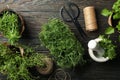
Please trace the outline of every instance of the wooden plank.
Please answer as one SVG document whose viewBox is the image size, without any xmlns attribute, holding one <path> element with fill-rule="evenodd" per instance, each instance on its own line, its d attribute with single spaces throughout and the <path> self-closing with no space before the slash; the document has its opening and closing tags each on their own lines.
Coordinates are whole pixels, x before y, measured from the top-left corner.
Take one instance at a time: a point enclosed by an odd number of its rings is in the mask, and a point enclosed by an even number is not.
<svg viewBox="0 0 120 80">
<path fill-rule="evenodd" d="M 6 0 L 6 1 L 2 3 L 0 9 L 4 8 L 5 7 L 7 6 L 5 5 L 9 5 L 9 7 L 17 11 L 33 11 L 31 12 L 35 11 L 33 12 L 40 11 L 40 12 L 43 11 L 47 12 L 54 11 L 52 12 L 58 11 L 59 11 L 59 10 L 63 4 L 67 1 L 59 0 L 54 0 L 56 1 L 52 0 L 44 0 L 46 1 L 42 0 L 24 0 L 26 1 L 22 0 L 12 0 L 14 1 L 9 3 L 9 0 Z M 87 0 L 83 0 L 81 1 L 83 2 L 79 1 L 75 0 L 77 1 L 72 1 L 76 3 L 81 7 L 79 8 L 83 8 L 87 6 L 92 5 L 98 7 L 103 6 L 101 7 L 106 6 L 108 6 L 106 5 L 111 6 L 112 4 L 110 3 L 112 3 L 116 0 L 111 0 L 107 1 L 103 2 L 105 1 L 98 1 L 92 0 L 94 1 L 89 0 L 85 1 Z M 106 3 L 106 4 L 103 3 L 107 2 Z"/>
</svg>

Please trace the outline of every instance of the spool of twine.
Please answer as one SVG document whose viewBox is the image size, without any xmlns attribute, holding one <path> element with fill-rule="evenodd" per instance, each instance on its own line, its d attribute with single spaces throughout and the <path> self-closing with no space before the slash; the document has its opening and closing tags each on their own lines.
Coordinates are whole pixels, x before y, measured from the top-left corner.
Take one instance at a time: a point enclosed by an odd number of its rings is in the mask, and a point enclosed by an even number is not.
<svg viewBox="0 0 120 80">
<path fill-rule="evenodd" d="M 85 22 L 85 26 L 87 31 L 94 31 L 98 29 L 96 17 L 95 12 L 95 10 L 93 6 L 87 6 L 89 7 L 85 7 L 83 10 Z"/>
</svg>

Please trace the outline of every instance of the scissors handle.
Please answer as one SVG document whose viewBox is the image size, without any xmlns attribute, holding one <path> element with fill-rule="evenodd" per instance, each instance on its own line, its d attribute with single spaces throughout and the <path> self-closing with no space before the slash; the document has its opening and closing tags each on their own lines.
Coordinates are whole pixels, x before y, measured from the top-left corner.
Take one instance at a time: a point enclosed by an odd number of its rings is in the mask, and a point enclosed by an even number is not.
<svg viewBox="0 0 120 80">
<path fill-rule="evenodd" d="M 71 18 L 70 17 L 71 15 L 73 19 L 77 19 L 79 17 L 80 13 L 79 7 L 74 3 L 68 2 L 66 5 L 61 8 L 60 13 L 61 16 L 64 21 L 68 22 L 72 22 Z M 65 12 L 68 11 L 68 13 Z M 69 12 L 69 16 L 68 14 Z"/>
</svg>

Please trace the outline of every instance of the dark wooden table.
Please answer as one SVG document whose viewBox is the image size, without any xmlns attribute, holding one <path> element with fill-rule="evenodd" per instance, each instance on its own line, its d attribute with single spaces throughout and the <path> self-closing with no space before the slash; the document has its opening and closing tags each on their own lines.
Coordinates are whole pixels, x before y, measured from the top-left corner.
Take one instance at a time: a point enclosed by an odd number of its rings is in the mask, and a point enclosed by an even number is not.
<svg viewBox="0 0 120 80">
<path fill-rule="evenodd" d="M 117 1 L 115 0 L 0 0 L 0 10 L 1 10 L 6 7 L 7 4 L 11 9 L 12 9 L 20 13 L 24 17 L 26 24 L 26 28 L 24 34 L 23 32 L 23 36 L 20 41 L 23 44 L 29 45 L 35 47 L 35 46 L 39 46 L 40 44 L 38 37 L 38 33 L 40 32 L 41 26 L 42 25 L 47 22 L 49 18 L 53 18 L 55 17 L 60 18 L 60 16 L 59 12 L 62 5 L 66 2 L 70 1 L 76 3 L 79 7 L 81 11 L 80 18 L 79 16 L 79 21 L 81 25 L 83 28 L 84 30 L 85 25 L 84 25 L 83 8 L 87 6 L 95 6 L 96 11 L 96 15 L 98 23 L 98 27 L 99 27 L 98 31 L 94 32 L 85 32 L 92 38 L 90 39 L 98 37 L 99 34 L 103 34 L 104 31 L 107 26 L 108 26 L 106 17 L 101 16 L 101 11 L 104 7 L 105 8 L 111 9 L 113 2 Z M 120 80 L 120 60 L 118 55 L 117 58 L 111 61 L 109 61 L 105 63 L 99 63 L 95 62 L 89 57 L 87 52 L 87 48 L 86 47 L 86 51 L 87 59 L 89 60 L 87 64 L 83 66 L 78 66 L 73 70 L 70 73 L 72 77 L 72 80 Z M 73 24 L 71 23 L 65 23 L 69 25 L 70 25 L 70 29 L 73 31 L 78 38 L 79 40 L 79 36 L 80 36 L 77 30 Z M 40 52 L 46 53 L 50 52 L 48 50 L 41 46 L 36 49 L 36 50 Z M 112 37 L 114 41 L 117 36 L 115 35 L 114 35 Z M 119 54 L 120 52 L 118 47 L 117 53 Z M 119 43 L 115 43 L 118 44 L 119 47 Z M 3 38 L 2 40 L 4 40 Z"/>
</svg>

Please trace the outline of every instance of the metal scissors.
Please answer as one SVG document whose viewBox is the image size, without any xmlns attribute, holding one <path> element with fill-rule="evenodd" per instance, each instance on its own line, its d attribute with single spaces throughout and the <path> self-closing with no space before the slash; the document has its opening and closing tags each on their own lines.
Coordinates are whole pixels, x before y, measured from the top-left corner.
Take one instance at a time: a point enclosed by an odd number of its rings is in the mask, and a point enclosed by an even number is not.
<svg viewBox="0 0 120 80">
<path fill-rule="evenodd" d="M 83 29 L 82 28 L 78 20 L 78 18 L 80 14 L 80 10 L 78 6 L 74 3 L 69 2 L 67 3 L 61 8 L 60 13 L 60 14 L 64 21 L 69 22 L 73 22 L 74 24 L 77 28 L 82 38 L 85 39 L 87 38 L 87 36 Z"/>
</svg>

